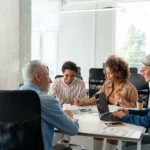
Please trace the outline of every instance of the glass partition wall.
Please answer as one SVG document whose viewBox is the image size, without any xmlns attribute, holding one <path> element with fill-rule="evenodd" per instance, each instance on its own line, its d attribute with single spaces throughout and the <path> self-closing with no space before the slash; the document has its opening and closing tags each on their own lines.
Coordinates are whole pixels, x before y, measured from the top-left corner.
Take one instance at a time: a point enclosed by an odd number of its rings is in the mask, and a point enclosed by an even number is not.
<svg viewBox="0 0 150 150">
<path fill-rule="evenodd" d="M 127 3 L 123 2 L 119 3 L 116 1 L 108 1 L 80 0 L 55 1 L 49 0 L 42 1 L 38 0 L 38 4 L 35 0 L 32 5 L 32 59 L 40 59 L 46 63 L 50 69 L 50 74 L 52 78 L 56 75 L 61 73 L 61 67 L 64 62 L 69 60 L 74 61 L 77 65 L 81 67 L 81 74 L 85 82 L 88 83 L 89 71 L 90 68 L 102 68 L 104 63 L 109 55 L 114 54 L 118 55 L 125 58 L 129 63 L 131 67 L 140 67 L 140 59 L 148 53 L 148 49 L 150 49 L 150 32 L 148 26 L 150 26 L 150 12 L 148 8 L 150 8 L 150 1 L 135 2 L 127 0 Z"/>
<path fill-rule="evenodd" d="M 123 56 L 128 62 L 130 66 L 130 67 L 134 67 L 138 68 L 138 72 L 140 69 L 140 64 L 141 60 L 146 54 L 150 53 L 150 27 L 149 29 L 150 23 L 150 1 L 143 1 L 141 2 L 133 2 L 123 3 L 119 3 L 115 6 L 121 7 L 123 8 L 122 11 L 116 11 L 116 21 L 115 34 L 116 32 L 115 41 L 116 44 L 115 49 L 115 54 L 121 56 Z"/>
</svg>

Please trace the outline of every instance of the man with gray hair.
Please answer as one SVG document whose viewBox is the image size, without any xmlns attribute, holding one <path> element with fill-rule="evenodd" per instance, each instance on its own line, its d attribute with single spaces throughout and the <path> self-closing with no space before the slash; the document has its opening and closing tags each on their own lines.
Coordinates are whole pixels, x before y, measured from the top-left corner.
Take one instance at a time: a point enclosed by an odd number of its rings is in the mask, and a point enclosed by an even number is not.
<svg viewBox="0 0 150 150">
<path fill-rule="evenodd" d="M 72 111 L 67 111 L 63 112 L 59 106 L 59 105 L 56 99 L 46 94 L 48 92 L 51 81 L 48 71 L 45 65 L 43 65 L 40 61 L 36 60 L 32 61 L 30 61 L 30 62 L 26 64 L 22 70 L 24 82 L 24 85 L 18 89 L 21 90 L 31 90 L 35 91 L 39 95 L 41 104 L 41 123 L 42 133 L 44 145 L 44 149 L 47 150 L 54 150 L 52 147 L 52 143 L 54 132 L 54 128 L 56 128 L 61 132 L 65 134 L 74 135 L 76 135 L 78 132 L 79 127 L 77 122 L 74 120 L 73 115 L 71 112 Z"/>
</svg>

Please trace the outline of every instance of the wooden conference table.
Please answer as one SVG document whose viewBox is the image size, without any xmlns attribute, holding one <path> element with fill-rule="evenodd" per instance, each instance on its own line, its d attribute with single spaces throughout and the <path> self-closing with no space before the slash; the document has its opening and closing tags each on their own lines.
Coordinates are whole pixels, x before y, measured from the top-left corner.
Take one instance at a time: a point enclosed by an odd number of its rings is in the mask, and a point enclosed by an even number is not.
<svg viewBox="0 0 150 150">
<path fill-rule="evenodd" d="M 84 136 L 97 137 L 107 139 L 113 139 L 121 141 L 130 141 L 137 142 L 137 150 L 141 150 L 141 140 L 142 136 L 145 131 L 145 128 L 143 127 L 130 124 L 126 123 L 122 123 L 124 124 L 119 126 L 108 127 L 105 123 L 107 122 L 105 121 L 100 121 L 97 109 L 95 105 L 89 106 L 85 106 L 81 107 L 73 105 L 72 107 L 71 105 L 71 110 L 82 109 L 91 109 L 94 111 L 92 112 L 78 113 L 74 115 L 76 119 L 78 119 L 79 126 L 80 126 L 78 134 Z M 118 109 L 118 107 L 113 105 L 110 105 L 109 108 L 112 112 Z"/>
</svg>

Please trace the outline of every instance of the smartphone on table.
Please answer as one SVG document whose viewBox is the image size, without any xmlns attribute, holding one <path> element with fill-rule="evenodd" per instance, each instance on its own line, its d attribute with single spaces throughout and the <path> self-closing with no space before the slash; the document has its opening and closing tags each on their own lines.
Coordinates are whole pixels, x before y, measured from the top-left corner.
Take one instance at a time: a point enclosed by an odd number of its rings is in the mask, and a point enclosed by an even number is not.
<svg viewBox="0 0 150 150">
<path fill-rule="evenodd" d="M 117 126 L 121 126 L 125 125 L 121 122 L 112 122 L 110 123 L 105 123 L 108 127 Z"/>
</svg>

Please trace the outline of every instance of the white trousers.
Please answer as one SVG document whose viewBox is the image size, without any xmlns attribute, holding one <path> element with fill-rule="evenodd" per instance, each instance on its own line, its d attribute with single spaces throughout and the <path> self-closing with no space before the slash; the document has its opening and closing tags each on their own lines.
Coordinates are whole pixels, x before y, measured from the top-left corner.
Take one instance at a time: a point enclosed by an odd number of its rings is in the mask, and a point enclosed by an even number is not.
<svg viewBox="0 0 150 150">
<path fill-rule="evenodd" d="M 93 138 L 93 150 L 116 150 L 117 146 L 118 145 L 114 145 L 109 143 L 105 141 L 105 142 L 104 144 L 104 140 L 95 138 Z"/>
</svg>

